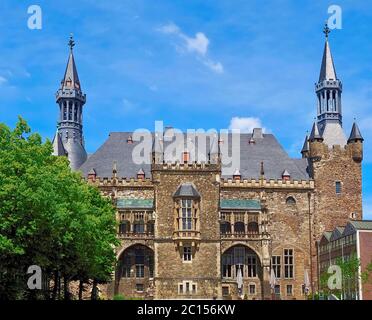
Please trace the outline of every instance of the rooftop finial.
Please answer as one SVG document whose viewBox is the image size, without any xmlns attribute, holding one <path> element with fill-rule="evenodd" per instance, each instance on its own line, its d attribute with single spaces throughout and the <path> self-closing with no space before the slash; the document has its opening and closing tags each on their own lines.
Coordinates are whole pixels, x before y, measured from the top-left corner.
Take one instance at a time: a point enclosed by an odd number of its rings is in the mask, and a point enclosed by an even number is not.
<svg viewBox="0 0 372 320">
<path fill-rule="evenodd" d="M 74 46 L 75 46 L 75 42 L 73 38 L 73 34 L 71 32 L 69 40 L 68 45 L 69 46 L 71 51 L 72 51 Z"/>
<path fill-rule="evenodd" d="M 323 32 L 325 35 L 328 40 L 329 33 L 330 35 L 331 30 L 328 26 L 328 24 L 326 20 L 325 25 Z"/>
</svg>

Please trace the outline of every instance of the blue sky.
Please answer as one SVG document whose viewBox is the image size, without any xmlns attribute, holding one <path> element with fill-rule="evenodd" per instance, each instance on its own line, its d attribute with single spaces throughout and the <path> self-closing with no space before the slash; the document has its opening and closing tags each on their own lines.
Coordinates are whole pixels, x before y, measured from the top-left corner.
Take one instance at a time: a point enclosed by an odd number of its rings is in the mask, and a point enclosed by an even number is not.
<svg viewBox="0 0 372 320">
<path fill-rule="evenodd" d="M 355 116 L 365 139 L 365 158 L 363 164 L 364 218 L 372 219 L 372 150 L 370 142 L 372 138 L 372 40 L 372 4 L 365 1 L 289 1 L 205 0 L 201 1 L 163 0 L 99 1 L 87 0 L 45 1 L 2 0 L 0 6 L 0 121 L 13 127 L 18 115 L 22 115 L 34 129 L 46 137 L 52 138 L 55 131 L 58 112 L 54 95 L 63 76 L 68 54 L 67 42 L 69 34 L 73 32 L 76 42 L 75 57 L 83 90 L 88 95 L 84 113 L 85 139 L 88 152 L 93 152 L 104 142 L 110 131 L 130 131 L 142 127 L 152 129 L 156 120 L 163 120 L 165 124 L 180 128 L 228 128 L 235 117 L 244 118 L 238 124 L 249 127 L 258 123 L 274 134 L 291 156 L 298 157 L 306 131 L 310 129 L 316 112 L 314 86 L 318 78 L 324 42 L 323 27 L 329 5 L 336 4 L 342 7 L 342 29 L 332 31 L 330 39 L 337 72 L 344 85 L 343 101 L 344 125 L 347 136 Z M 27 26 L 27 8 L 34 3 L 42 6 L 42 30 L 30 30 Z"/>
</svg>

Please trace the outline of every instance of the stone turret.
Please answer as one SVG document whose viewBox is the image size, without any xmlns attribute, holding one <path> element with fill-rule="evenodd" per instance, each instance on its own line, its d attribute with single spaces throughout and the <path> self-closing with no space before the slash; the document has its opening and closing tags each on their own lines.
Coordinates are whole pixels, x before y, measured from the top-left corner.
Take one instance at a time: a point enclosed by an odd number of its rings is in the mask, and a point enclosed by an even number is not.
<svg viewBox="0 0 372 320">
<path fill-rule="evenodd" d="M 315 121 L 314 123 L 309 138 L 309 156 L 312 161 L 320 161 L 323 155 L 325 150 L 325 146 L 323 143 L 323 139 L 319 132 L 318 125 Z"/>
<path fill-rule="evenodd" d="M 356 123 L 354 121 L 350 135 L 350 136 L 347 143 L 350 148 L 351 152 L 351 155 L 354 161 L 359 162 L 361 162 L 363 158 L 363 142 L 364 140 Z"/>
</svg>

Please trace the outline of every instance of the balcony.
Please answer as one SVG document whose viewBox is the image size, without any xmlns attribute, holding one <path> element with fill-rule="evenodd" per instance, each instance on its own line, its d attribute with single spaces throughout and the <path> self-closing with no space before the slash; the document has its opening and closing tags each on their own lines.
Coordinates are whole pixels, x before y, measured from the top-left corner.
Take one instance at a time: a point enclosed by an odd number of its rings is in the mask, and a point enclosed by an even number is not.
<svg viewBox="0 0 372 320">
<path fill-rule="evenodd" d="M 221 239 L 228 240 L 250 240 L 254 239 L 255 240 L 260 238 L 261 234 L 257 232 L 250 232 L 244 233 L 236 232 L 234 233 L 221 233 L 220 235 Z"/>
<path fill-rule="evenodd" d="M 154 233 L 152 232 L 144 232 L 140 233 L 136 232 L 126 232 L 124 233 L 119 233 L 118 235 L 119 239 L 153 239 L 154 237 Z"/>
<path fill-rule="evenodd" d="M 192 230 L 178 230 L 173 233 L 173 239 L 176 240 L 200 240 L 200 231 Z"/>
</svg>

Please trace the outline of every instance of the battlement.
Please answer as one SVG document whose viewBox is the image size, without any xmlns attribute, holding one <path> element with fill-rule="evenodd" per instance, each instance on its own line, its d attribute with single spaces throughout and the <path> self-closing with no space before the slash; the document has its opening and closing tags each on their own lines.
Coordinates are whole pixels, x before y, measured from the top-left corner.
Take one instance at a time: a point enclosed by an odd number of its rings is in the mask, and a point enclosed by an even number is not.
<svg viewBox="0 0 372 320">
<path fill-rule="evenodd" d="M 171 170 L 176 171 L 191 171 L 189 172 L 196 171 L 220 171 L 221 169 L 221 165 L 219 164 L 207 162 L 189 162 L 185 163 L 177 162 L 163 162 L 165 163 L 156 164 L 152 164 L 152 171 L 162 171 L 166 170 L 167 171 Z"/>
<path fill-rule="evenodd" d="M 249 179 L 251 180 L 245 179 L 240 180 L 226 179 L 221 179 L 221 187 L 242 188 L 255 188 L 278 189 L 303 189 L 310 190 L 314 189 L 314 180 L 287 180 L 277 179 L 279 180 L 271 179 Z"/>
<path fill-rule="evenodd" d="M 352 159 L 357 162 L 362 161 L 363 155 L 363 147 L 362 143 L 358 141 L 356 142 L 349 142 L 347 145 L 343 146 L 338 145 L 334 145 L 330 147 L 322 142 L 317 141 L 309 143 L 310 151 L 310 158 L 314 161 L 319 161 L 322 159 L 329 159 L 336 156 L 346 158 Z"/>
<path fill-rule="evenodd" d="M 94 185 L 98 187 L 113 186 L 120 187 L 120 186 L 125 187 L 152 187 L 153 185 L 152 180 L 149 178 L 142 179 L 130 178 L 120 178 L 110 177 L 112 178 L 104 177 L 98 177 L 94 178 L 88 178 L 87 181 L 92 185 Z"/>
</svg>

